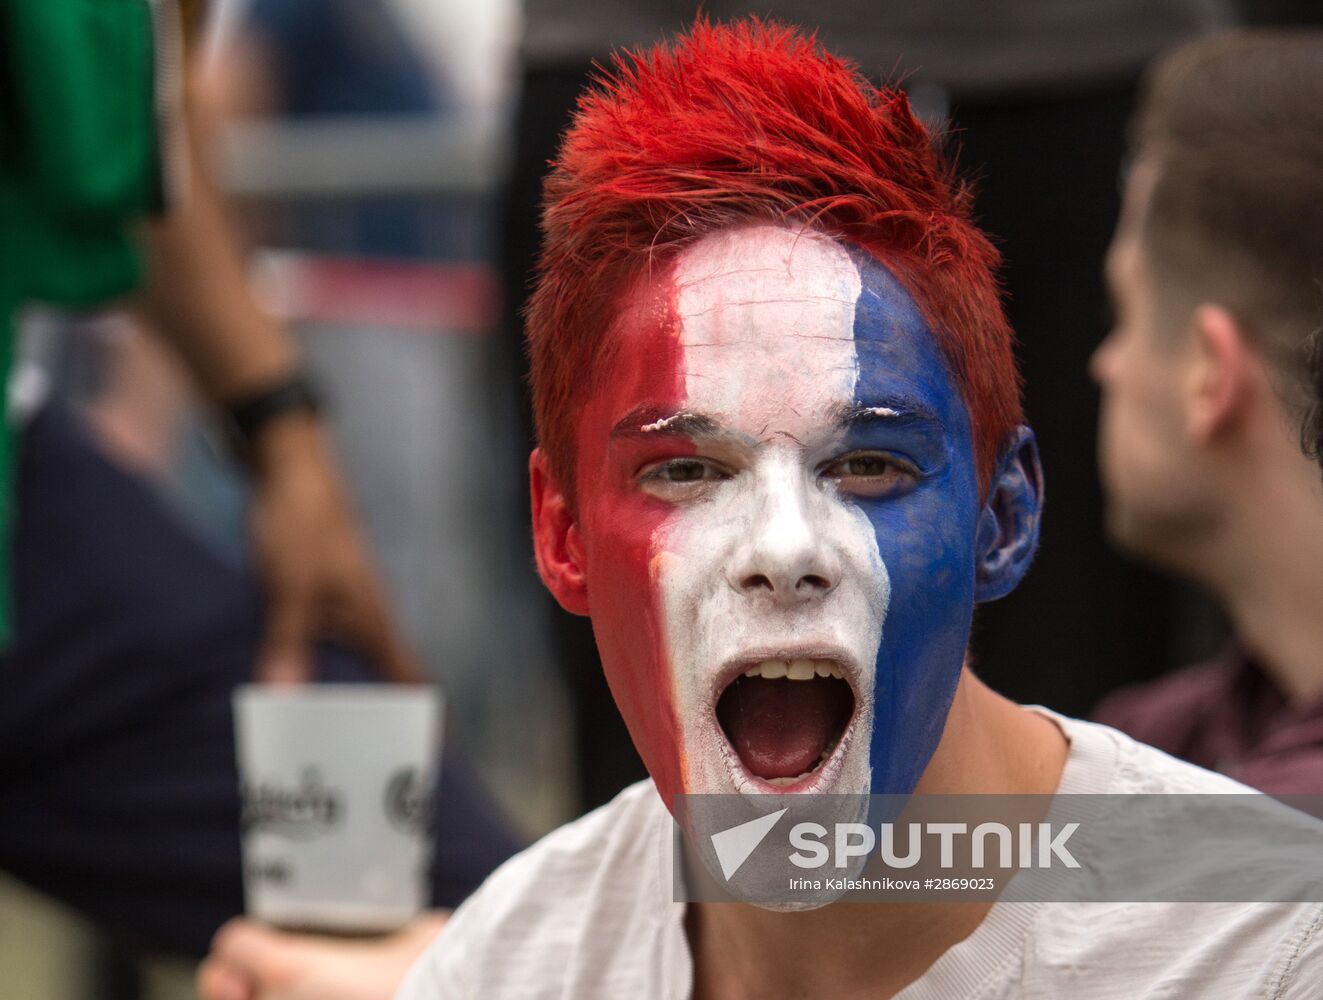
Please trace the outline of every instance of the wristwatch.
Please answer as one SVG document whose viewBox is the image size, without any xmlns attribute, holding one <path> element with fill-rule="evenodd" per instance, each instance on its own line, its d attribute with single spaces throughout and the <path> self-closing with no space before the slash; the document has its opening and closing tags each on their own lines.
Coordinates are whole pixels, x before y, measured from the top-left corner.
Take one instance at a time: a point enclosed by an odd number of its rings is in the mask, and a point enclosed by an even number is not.
<svg viewBox="0 0 1323 1000">
<path fill-rule="evenodd" d="M 298 371 L 262 388 L 249 392 L 223 407 L 227 435 L 237 456 L 246 461 L 251 458 L 253 448 L 263 428 L 279 417 L 292 413 L 319 414 L 323 407 L 321 395 L 305 372 Z"/>
</svg>

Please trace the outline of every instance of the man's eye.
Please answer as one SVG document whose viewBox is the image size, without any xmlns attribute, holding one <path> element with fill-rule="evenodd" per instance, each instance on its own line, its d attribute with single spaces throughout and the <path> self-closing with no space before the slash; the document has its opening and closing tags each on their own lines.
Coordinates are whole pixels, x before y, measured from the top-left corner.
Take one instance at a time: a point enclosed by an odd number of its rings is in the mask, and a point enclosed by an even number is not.
<svg viewBox="0 0 1323 1000">
<path fill-rule="evenodd" d="M 883 457 L 874 455 L 867 455 L 863 456 L 854 456 L 845 460 L 844 464 L 846 473 L 851 476 L 875 476 L 882 475 L 892 469 L 892 463 Z"/>
<path fill-rule="evenodd" d="M 675 483 L 696 482 L 708 478 L 709 467 L 698 461 L 677 460 L 667 463 L 656 470 L 658 477 L 666 481 Z"/>
<path fill-rule="evenodd" d="M 638 481 L 644 491 L 664 499 L 677 500 L 694 496 L 705 491 L 706 485 L 729 477 L 719 465 L 707 460 L 687 458 L 678 458 L 662 462 L 644 471 Z"/>
<path fill-rule="evenodd" d="M 910 463 L 885 453 L 875 452 L 860 452 L 841 457 L 826 467 L 822 473 L 836 480 L 844 492 L 863 497 L 883 497 L 905 492 L 916 483 L 919 477 L 918 470 Z"/>
</svg>

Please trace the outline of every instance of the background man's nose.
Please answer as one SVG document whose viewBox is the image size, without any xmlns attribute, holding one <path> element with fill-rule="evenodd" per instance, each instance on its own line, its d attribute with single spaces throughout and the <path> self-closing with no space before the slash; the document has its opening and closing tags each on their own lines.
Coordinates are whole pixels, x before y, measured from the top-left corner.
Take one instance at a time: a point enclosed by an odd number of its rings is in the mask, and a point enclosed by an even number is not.
<svg viewBox="0 0 1323 1000">
<path fill-rule="evenodd" d="M 1109 334 L 1094 350 L 1089 359 L 1088 370 L 1093 380 L 1100 385 L 1105 384 L 1110 377 L 1116 351 L 1115 334 Z"/>
</svg>

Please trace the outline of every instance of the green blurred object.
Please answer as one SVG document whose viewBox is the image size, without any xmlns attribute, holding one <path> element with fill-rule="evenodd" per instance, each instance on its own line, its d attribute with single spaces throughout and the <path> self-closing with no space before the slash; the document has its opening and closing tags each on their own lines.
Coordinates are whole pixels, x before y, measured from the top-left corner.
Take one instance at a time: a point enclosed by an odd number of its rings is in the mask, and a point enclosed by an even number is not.
<svg viewBox="0 0 1323 1000">
<path fill-rule="evenodd" d="M 30 300 L 84 309 L 131 291 L 141 278 L 141 265 L 133 237 L 133 224 L 163 207 L 159 128 L 157 113 L 154 11 L 148 0 L 0 0 L 0 387 L 6 386 L 13 361 L 16 314 Z M 11 523 L 14 428 L 6 417 L 0 433 L 0 641 L 8 644 L 12 624 L 8 546 Z"/>
</svg>

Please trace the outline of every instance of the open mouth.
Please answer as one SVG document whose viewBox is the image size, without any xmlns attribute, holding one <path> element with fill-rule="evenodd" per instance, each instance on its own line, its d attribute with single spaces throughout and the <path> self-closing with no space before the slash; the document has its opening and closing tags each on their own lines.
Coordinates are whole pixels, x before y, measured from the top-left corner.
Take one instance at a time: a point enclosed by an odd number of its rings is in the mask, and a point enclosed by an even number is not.
<svg viewBox="0 0 1323 1000">
<path fill-rule="evenodd" d="M 838 661 L 821 659 L 767 659 L 751 665 L 731 681 L 721 693 L 716 706 L 716 718 L 735 753 L 749 774 L 774 786 L 789 787 L 808 779 L 829 759 L 847 729 L 854 711 L 855 697 Z"/>
</svg>

